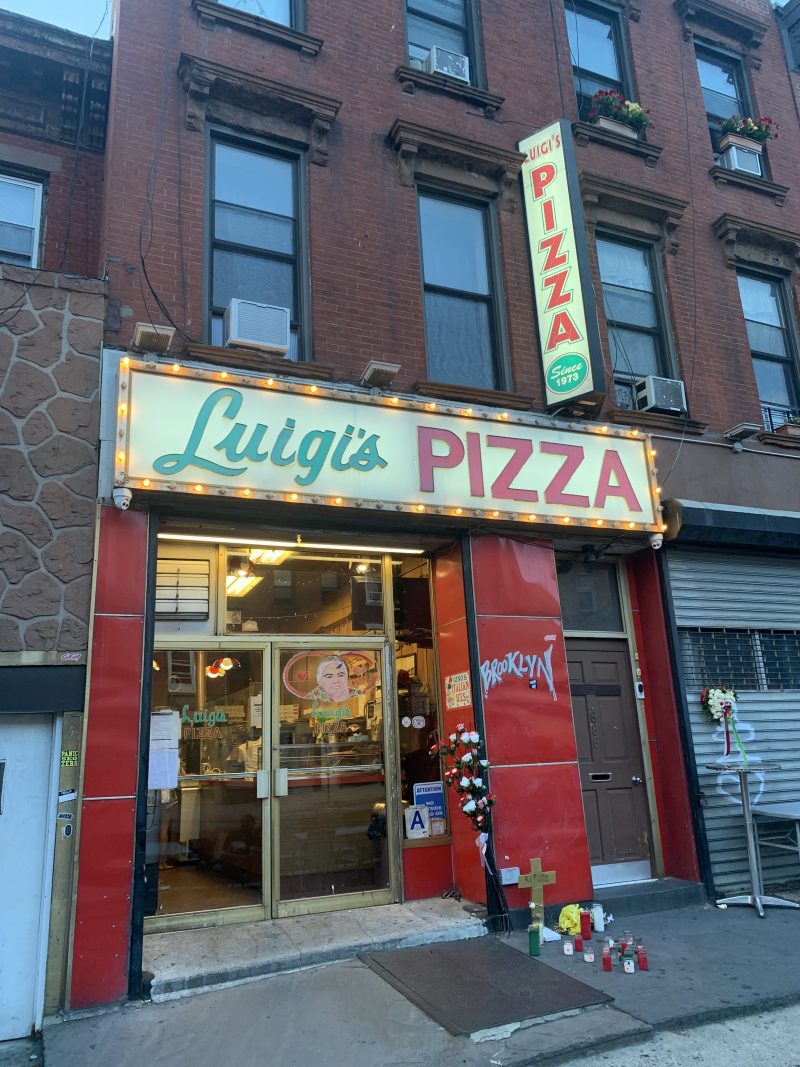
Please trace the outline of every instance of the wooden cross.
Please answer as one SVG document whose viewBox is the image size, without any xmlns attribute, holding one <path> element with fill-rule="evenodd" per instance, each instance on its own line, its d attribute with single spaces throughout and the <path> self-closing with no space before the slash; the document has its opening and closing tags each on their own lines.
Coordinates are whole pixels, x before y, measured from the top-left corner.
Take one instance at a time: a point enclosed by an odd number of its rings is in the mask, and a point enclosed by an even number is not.
<svg viewBox="0 0 800 1067">
<path fill-rule="evenodd" d="M 531 923 L 538 921 L 544 923 L 544 912 L 543 889 L 544 885 L 550 885 L 556 883 L 556 871 L 543 872 L 541 858 L 532 859 L 530 861 L 530 873 L 520 876 L 518 886 L 522 888 L 530 887 L 530 893 Z"/>
</svg>

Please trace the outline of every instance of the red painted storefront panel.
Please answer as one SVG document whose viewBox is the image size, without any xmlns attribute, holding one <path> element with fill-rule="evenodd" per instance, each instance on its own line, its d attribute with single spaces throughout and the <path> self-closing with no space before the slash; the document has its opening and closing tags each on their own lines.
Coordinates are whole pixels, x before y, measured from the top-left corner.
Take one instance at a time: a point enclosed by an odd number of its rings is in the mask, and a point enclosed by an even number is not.
<svg viewBox="0 0 800 1067">
<path fill-rule="evenodd" d="M 114 1003 L 127 995 L 136 790 L 137 786 L 148 524 L 147 513 L 101 507 L 84 772 L 84 801 L 81 817 L 76 913 L 69 1005 L 71 1009 Z"/>
<path fill-rule="evenodd" d="M 132 796 L 136 793 L 141 705 L 141 682 L 143 623 L 142 617 L 97 615 L 94 623 L 92 665 L 89 694 L 89 728 L 84 775 L 84 798 Z"/>
<path fill-rule="evenodd" d="M 584 901 L 592 898 L 592 882 L 577 764 L 552 764 L 547 766 L 495 767 L 492 771 L 492 789 L 498 796 L 495 822 L 495 852 L 498 867 L 519 866 L 522 872 L 529 870 L 529 859 L 541 857 L 544 870 L 556 870 L 556 885 L 544 887 L 545 904 L 569 901 Z M 530 899 L 528 890 L 506 885 L 506 894 L 510 908 L 526 907 Z"/>
<path fill-rule="evenodd" d="M 645 693 L 645 704 L 664 861 L 664 874 L 689 880 L 699 880 L 700 874 L 695 842 L 675 692 L 673 687 L 669 649 L 657 561 L 652 551 L 643 551 L 631 557 L 627 563 L 636 641 Z"/>
<path fill-rule="evenodd" d="M 440 896 L 453 886 L 453 869 L 452 850 L 450 844 L 403 849 L 404 899 L 408 901 Z"/>
<path fill-rule="evenodd" d="M 576 760 L 576 746 L 568 682 L 565 651 L 560 622 L 550 619 L 508 618 L 481 615 L 477 621 L 488 757 L 493 764 L 523 764 Z"/>
<path fill-rule="evenodd" d="M 72 969 L 72 983 L 69 1007 L 73 1010 L 119 1001 L 127 996 L 135 804 L 132 799 L 88 800 L 82 805 L 81 824 L 80 859 Z"/>
<path fill-rule="evenodd" d="M 554 557 L 551 545 L 533 542 L 529 542 L 493 535 L 481 535 L 473 538 L 471 542 L 474 590 L 477 613 L 492 615 L 560 618 L 560 607 Z"/>
<path fill-rule="evenodd" d="M 103 506 L 101 511 L 94 612 L 98 614 L 143 615 L 145 609 L 148 513 L 133 510 L 123 511 L 111 506 Z"/>
</svg>

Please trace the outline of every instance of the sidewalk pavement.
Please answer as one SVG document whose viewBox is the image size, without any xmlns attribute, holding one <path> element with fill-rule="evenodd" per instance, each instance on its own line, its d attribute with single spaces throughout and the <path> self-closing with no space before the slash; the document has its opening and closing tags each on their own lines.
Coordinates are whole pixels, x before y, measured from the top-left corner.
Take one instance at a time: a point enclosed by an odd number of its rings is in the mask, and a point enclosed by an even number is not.
<svg viewBox="0 0 800 1067">
<path fill-rule="evenodd" d="M 610 974 L 602 973 L 599 950 L 593 964 L 564 956 L 559 943 L 544 945 L 541 961 L 612 994 L 614 1005 L 539 1020 L 478 1044 L 462 1037 L 452 1037 L 357 960 L 299 971 L 160 1003 L 129 1005 L 112 1012 L 46 1025 L 43 1036 L 45 1067 L 163 1067 L 213 1067 L 234 1062 L 239 1067 L 424 1067 L 524 1067 L 618 1044 L 646 1041 L 657 1031 L 776 1007 L 800 1000 L 800 913 L 771 908 L 763 921 L 749 908 L 695 907 L 625 919 L 608 929 L 615 938 L 628 928 L 645 941 L 652 969 L 630 975 L 616 969 Z M 527 949 L 527 935 L 513 934 L 510 943 L 522 951 Z"/>
</svg>

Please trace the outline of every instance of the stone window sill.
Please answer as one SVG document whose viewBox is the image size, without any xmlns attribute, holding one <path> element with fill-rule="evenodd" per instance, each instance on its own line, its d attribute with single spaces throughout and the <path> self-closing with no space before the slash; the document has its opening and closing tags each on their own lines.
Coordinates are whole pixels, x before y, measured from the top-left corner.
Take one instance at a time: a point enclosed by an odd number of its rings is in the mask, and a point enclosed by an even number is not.
<svg viewBox="0 0 800 1067">
<path fill-rule="evenodd" d="M 297 51 L 303 56 L 311 59 L 320 53 L 323 43 L 321 39 L 250 13 L 237 10 L 215 0 L 193 0 L 193 7 L 197 13 L 200 24 L 203 28 L 212 29 L 219 23 L 266 39 L 272 42 Z"/>
<path fill-rule="evenodd" d="M 800 451 L 800 434 L 773 432 L 765 431 L 757 434 L 757 439 L 761 442 L 768 445 L 785 449 L 796 450 Z"/>
<path fill-rule="evenodd" d="M 534 398 L 513 392 L 482 389 L 433 381 L 421 380 L 414 383 L 413 391 L 423 397 L 429 397 L 454 403 L 474 406 L 530 411 L 534 410 Z"/>
<path fill-rule="evenodd" d="M 458 98 L 481 108 L 487 118 L 492 118 L 503 104 L 505 98 L 461 81 L 441 74 L 430 74 L 405 65 L 396 68 L 395 75 L 405 93 L 413 94 L 418 89 L 441 93 Z"/>
<path fill-rule="evenodd" d="M 772 198 L 777 206 L 783 206 L 790 188 L 775 183 L 770 180 L 743 172 L 716 165 L 709 169 L 710 174 L 718 186 L 731 185 L 749 189 L 753 191 Z"/>
<path fill-rule="evenodd" d="M 594 124 L 579 121 L 572 124 L 572 128 L 576 143 L 582 147 L 592 142 L 602 144 L 608 147 L 627 152 L 642 158 L 647 166 L 651 168 L 655 166 L 663 150 L 661 147 L 640 139 L 633 139 L 614 131 L 603 129 Z"/>
<path fill-rule="evenodd" d="M 684 416 L 670 415 L 654 412 L 646 412 L 620 408 L 611 408 L 604 414 L 607 421 L 616 424 L 625 424 L 640 428 L 646 431 L 664 430 L 701 437 L 708 425 Z"/>
<path fill-rule="evenodd" d="M 221 367 L 231 370 L 253 373 L 263 377 L 271 375 L 286 377 L 331 381 L 334 376 L 334 368 L 310 362 L 297 362 L 267 353 L 244 348 L 226 347 L 190 343 L 185 348 L 185 358 L 189 361 Z"/>
</svg>

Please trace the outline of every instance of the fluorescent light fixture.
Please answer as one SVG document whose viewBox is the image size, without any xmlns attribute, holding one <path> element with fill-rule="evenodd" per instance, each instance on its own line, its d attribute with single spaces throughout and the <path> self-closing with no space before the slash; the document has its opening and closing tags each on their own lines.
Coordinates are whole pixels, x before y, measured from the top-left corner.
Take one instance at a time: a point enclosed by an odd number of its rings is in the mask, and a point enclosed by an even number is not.
<svg viewBox="0 0 800 1067">
<path fill-rule="evenodd" d="M 249 554 L 250 562 L 257 565 L 272 565 L 276 566 L 283 562 L 289 554 L 287 551 L 279 549 L 252 549 Z"/>
<path fill-rule="evenodd" d="M 296 551 L 311 549 L 352 552 L 360 554 L 369 553 L 384 553 L 400 555 L 424 555 L 424 548 L 387 547 L 367 545 L 337 544 L 327 543 L 267 540 L 248 538 L 168 533 L 158 533 L 158 539 L 163 540 L 194 543 L 202 543 L 285 549 Z"/>
<path fill-rule="evenodd" d="M 252 575 L 243 577 L 235 575 L 226 575 L 226 593 L 228 597 L 239 597 L 244 596 L 263 580 L 263 576 L 258 576 Z"/>
</svg>

